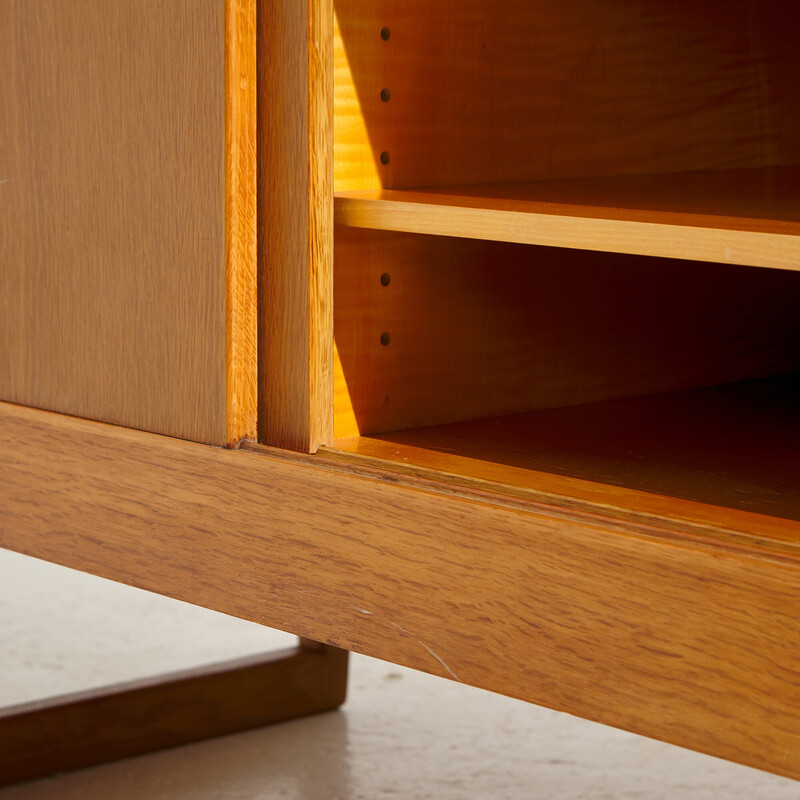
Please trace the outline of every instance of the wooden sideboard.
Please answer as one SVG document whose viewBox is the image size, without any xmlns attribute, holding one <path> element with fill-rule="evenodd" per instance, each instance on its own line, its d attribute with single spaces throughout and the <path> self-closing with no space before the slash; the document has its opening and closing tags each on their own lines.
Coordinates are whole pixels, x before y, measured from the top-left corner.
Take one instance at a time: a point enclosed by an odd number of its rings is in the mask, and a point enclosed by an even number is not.
<svg viewBox="0 0 800 800">
<path fill-rule="evenodd" d="M 686 2 L 510 0 L 498 7 L 474 0 L 204 0 L 0 2 L 0 546 L 296 633 L 308 640 L 279 670 L 267 659 L 268 687 L 298 667 L 314 702 L 264 714 L 262 722 L 333 706 L 344 700 L 345 650 L 360 652 L 800 779 L 800 246 L 800 52 L 794 45 L 800 10 L 747 0 Z M 0 718 L 0 737 L 15 741 L 27 713 L 28 755 L 44 728 L 28 707 Z M 0 768 L 8 781 L 53 768 L 11 754 Z M 48 734 L 57 743 L 64 703 Z"/>
</svg>

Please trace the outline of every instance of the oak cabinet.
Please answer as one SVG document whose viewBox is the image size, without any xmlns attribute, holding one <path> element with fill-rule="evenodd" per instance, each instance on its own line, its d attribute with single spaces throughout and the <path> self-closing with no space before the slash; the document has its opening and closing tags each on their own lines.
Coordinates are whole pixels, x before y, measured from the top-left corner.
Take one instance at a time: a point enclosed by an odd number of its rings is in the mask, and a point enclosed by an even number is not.
<svg viewBox="0 0 800 800">
<path fill-rule="evenodd" d="M 3 506 L 0 544 L 309 637 L 790 776 L 800 778 L 800 549 L 799 279 L 800 57 L 792 39 L 800 11 L 743 0 L 664 3 L 648 0 L 596 3 L 351 0 L 94 3 L 2 2 L 3 215 L 0 379 Z"/>
</svg>

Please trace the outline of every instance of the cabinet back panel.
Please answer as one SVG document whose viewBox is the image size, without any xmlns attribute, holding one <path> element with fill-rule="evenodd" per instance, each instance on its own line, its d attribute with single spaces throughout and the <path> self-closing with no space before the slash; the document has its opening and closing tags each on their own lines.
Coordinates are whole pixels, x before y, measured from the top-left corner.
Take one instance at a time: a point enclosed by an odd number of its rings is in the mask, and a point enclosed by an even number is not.
<svg viewBox="0 0 800 800">
<path fill-rule="evenodd" d="M 800 24 L 800 6 L 795 3 L 761 3 L 756 0 L 580 0 L 566 4 L 557 0 L 510 0 L 496 5 L 477 0 L 336 0 L 335 85 L 335 189 L 340 190 L 476 183 L 763 166 L 796 163 L 800 155 L 800 50 L 791 34 Z M 384 27 L 391 32 L 386 41 L 379 34 Z M 388 164 L 381 163 L 380 153 L 388 153 Z"/>
<path fill-rule="evenodd" d="M 674 390 L 769 375 L 800 368 L 800 274 L 731 266 L 336 227 L 337 266 L 334 288 L 335 388 L 335 438 Z"/>
</svg>

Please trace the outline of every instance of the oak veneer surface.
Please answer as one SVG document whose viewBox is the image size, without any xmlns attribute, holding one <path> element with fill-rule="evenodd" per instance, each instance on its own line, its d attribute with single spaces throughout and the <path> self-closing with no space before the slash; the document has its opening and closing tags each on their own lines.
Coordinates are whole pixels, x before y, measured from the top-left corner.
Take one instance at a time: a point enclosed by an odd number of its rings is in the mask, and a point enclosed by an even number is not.
<svg viewBox="0 0 800 800">
<path fill-rule="evenodd" d="M 223 444 L 255 434 L 255 99 L 254 0 L 167 0 L 111 1 L 3 0 L 0 4 L 0 220 L 0 398 L 209 443 Z"/>
<path fill-rule="evenodd" d="M 789 269 L 800 269 L 800 167 L 784 166 L 742 170 L 730 170 L 448 187 L 408 190 L 380 190 L 336 193 L 336 223 L 359 227 L 492 240 Z"/>
<path fill-rule="evenodd" d="M 333 290 L 332 129 L 333 58 L 332 53 L 332 9 L 330 0 L 278 0 L 264 4 L 259 23 L 259 199 L 259 330 L 260 440 L 271 445 L 309 452 L 332 439 L 333 415 L 332 401 L 333 391 L 332 294 Z"/>
<path fill-rule="evenodd" d="M 334 289 L 335 379 L 335 437 L 341 438 L 687 388 L 778 374 L 800 369 L 800 332 L 796 320 L 800 301 L 800 275 L 796 272 L 460 239 L 335 226 L 336 278 Z M 382 333 L 390 334 L 388 344 L 381 344 Z"/>
<path fill-rule="evenodd" d="M 800 521 L 800 374 L 775 378 L 479 420 L 335 441 L 334 447 L 340 451 L 471 478 L 493 481 L 523 490 L 540 484 L 543 474 L 561 476 L 793 519 Z"/>
<path fill-rule="evenodd" d="M 800 627 L 797 622 L 800 576 L 799 523 L 677 500 L 664 504 L 662 513 L 636 519 L 613 503 L 620 490 L 611 487 L 580 511 L 545 491 L 536 503 L 402 475 L 385 468 L 366 474 L 310 456 L 219 449 L 4 404 L 0 409 L 0 545 L 334 644 L 800 779 Z"/>
<path fill-rule="evenodd" d="M 800 55 L 793 33 L 800 23 L 797 3 L 762 3 L 757 0 L 610 0 L 606 1 L 511 0 L 491 6 L 480 0 L 336 0 L 335 187 L 337 191 L 655 173 L 797 164 L 800 159 Z M 392 32 L 388 41 L 378 35 L 384 26 Z M 380 97 L 383 89 L 391 91 L 388 102 Z"/>
</svg>

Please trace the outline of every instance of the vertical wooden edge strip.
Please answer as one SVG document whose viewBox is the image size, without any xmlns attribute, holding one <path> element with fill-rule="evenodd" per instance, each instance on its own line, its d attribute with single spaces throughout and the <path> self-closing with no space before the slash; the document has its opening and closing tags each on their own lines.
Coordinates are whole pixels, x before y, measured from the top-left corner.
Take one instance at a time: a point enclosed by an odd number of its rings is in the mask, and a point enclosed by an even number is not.
<svg viewBox="0 0 800 800">
<path fill-rule="evenodd" d="M 333 206 L 332 199 L 332 0 L 259 0 L 258 41 L 258 244 L 259 440 L 272 446 L 309 452 L 333 440 L 332 255 Z"/>
<path fill-rule="evenodd" d="M 310 397 L 310 448 L 313 452 L 321 445 L 331 444 L 333 437 L 333 393 L 334 389 L 333 356 L 333 77 L 334 70 L 333 51 L 334 24 L 332 0 L 309 0 L 309 222 L 309 265 Z"/>
<path fill-rule="evenodd" d="M 225 10 L 225 122 L 226 306 L 226 442 L 230 447 L 244 439 L 255 439 L 257 435 L 257 395 L 258 389 L 257 352 L 257 227 L 256 172 L 257 168 L 256 107 L 256 0 L 227 0 Z"/>
<path fill-rule="evenodd" d="M 258 256 L 259 438 L 263 443 L 290 449 L 305 450 L 309 448 L 308 336 L 307 321 L 308 297 L 308 121 L 307 0 L 258 0 Z"/>
</svg>

